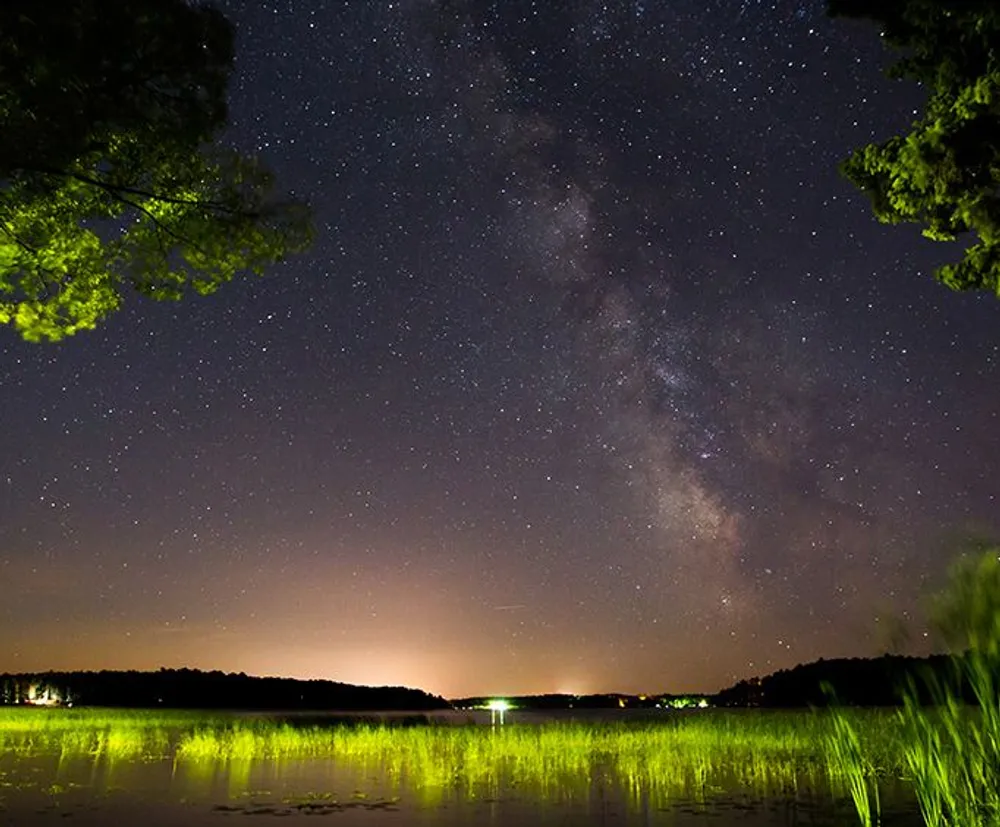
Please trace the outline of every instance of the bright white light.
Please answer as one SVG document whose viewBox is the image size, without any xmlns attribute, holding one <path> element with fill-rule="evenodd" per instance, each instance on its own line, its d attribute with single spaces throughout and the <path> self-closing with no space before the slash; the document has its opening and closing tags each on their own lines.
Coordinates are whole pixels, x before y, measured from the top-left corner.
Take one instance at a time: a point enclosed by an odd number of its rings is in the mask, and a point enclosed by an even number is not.
<svg viewBox="0 0 1000 827">
<path fill-rule="evenodd" d="M 490 710 L 491 726 L 496 726 L 498 718 L 500 726 L 504 724 L 504 717 L 506 712 L 513 707 L 508 701 L 501 699 L 493 699 L 486 704 L 486 708 Z"/>
<path fill-rule="evenodd" d="M 511 705 L 508 701 L 500 699 L 496 699 L 488 702 L 486 708 L 494 712 L 504 712 L 511 709 Z"/>
</svg>

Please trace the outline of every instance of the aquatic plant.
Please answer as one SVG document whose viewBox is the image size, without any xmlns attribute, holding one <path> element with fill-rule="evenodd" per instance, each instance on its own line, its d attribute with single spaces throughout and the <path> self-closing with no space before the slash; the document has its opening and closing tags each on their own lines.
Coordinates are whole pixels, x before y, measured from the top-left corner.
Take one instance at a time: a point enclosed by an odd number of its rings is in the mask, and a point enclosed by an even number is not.
<svg viewBox="0 0 1000 827">
<path fill-rule="evenodd" d="M 845 784 L 863 827 L 871 827 L 881 823 L 881 812 L 877 769 L 864 749 L 857 729 L 845 713 L 835 709 L 831 716 L 833 726 L 826 740 L 827 757 L 831 782 L 835 790 Z"/>
<path fill-rule="evenodd" d="M 932 622 L 945 641 L 956 651 L 953 674 L 945 677 L 929 672 L 920 679 L 911 679 L 903 693 L 904 706 L 896 713 L 901 735 L 898 752 L 905 777 L 912 783 L 924 822 L 929 827 L 997 827 L 1000 823 L 1000 618 L 1000 547 L 987 547 L 959 558 L 949 571 L 947 585 L 932 601 Z M 834 728 L 827 741 L 832 776 L 846 779 L 861 823 L 868 827 L 878 820 L 877 773 L 845 711 L 833 711 Z M 926 696 L 933 702 L 929 706 L 922 702 Z"/>
<path fill-rule="evenodd" d="M 996 827 L 1000 822 L 1000 673 L 1000 547 L 993 546 L 960 557 L 949 569 L 947 585 L 932 601 L 932 622 L 942 637 L 956 653 L 954 674 L 949 677 L 928 676 L 924 681 L 935 703 L 929 708 L 920 705 L 916 686 L 911 684 L 900 716 L 907 733 L 905 756 L 927 826 L 960 825 L 964 827 Z M 974 703 L 970 706 L 965 702 L 970 691 Z"/>
</svg>

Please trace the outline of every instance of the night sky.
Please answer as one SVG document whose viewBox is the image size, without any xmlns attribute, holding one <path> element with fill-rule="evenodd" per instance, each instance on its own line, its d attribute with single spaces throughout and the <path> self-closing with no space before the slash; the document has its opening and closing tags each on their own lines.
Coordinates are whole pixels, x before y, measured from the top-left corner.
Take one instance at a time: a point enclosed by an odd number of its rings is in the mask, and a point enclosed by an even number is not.
<svg viewBox="0 0 1000 827">
<path fill-rule="evenodd" d="M 0 474 L 0 670 L 190 667 L 420 687 L 441 694 L 716 690 L 739 679 L 823 657 L 876 655 L 886 650 L 894 614 L 913 620 L 912 651 L 927 651 L 920 596 L 935 585 L 961 536 L 1000 533 L 1000 301 L 988 295 L 952 294 L 929 274 L 958 251 L 922 239 L 916 227 L 883 227 L 835 166 L 855 146 L 905 130 L 923 100 L 917 87 L 881 76 L 887 59 L 874 27 L 825 18 L 823 0 L 551 0 L 348 2 L 223 2 L 239 33 L 227 141 L 265 158 L 282 186 L 313 204 L 318 238 L 310 252 L 210 296 L 167 305 L 134 299 L 102 328 L 55 345 L 28 344 L 2 329 Z"/>
</svg>

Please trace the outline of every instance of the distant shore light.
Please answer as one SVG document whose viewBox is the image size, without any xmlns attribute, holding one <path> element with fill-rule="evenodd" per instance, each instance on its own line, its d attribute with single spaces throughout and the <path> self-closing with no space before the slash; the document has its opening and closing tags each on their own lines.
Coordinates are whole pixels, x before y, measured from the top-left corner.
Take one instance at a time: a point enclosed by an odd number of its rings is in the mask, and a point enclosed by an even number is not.
<svg viewBox="0 0 1000 827">
<path fill-rule="evenodd" d="M 497 721 L 497 717 L 499 714 L 499 724 L 504 725 L 504 713 L 512 708 L 512 704 L 508 701 L 501 699 L 492 699 L 486 704 L 486 708 L 490 710 L 491 714 L 491 725 L 495 725 Z"/>
</svg>

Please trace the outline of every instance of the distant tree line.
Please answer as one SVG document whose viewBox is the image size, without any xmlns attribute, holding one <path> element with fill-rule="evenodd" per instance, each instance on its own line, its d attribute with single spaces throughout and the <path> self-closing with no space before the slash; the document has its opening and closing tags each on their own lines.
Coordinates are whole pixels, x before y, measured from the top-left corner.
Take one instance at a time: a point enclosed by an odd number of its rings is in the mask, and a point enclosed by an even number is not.
<svg viewBox="0 0 1000 827">
<path fill-rule="evenodd" d="M 575 709 L 645 709 L 668 708 L 696 708 L 703 699 L 708 700 L 708 695 L 632 695 L 617 693 L 578 695 L 559 693 L 538 695 L 516 696 L 506 698 L 516 709 L 537 711 Z M 451 701 L 457 708 L 485 708 L 493 698 L 488 696 L 474 696 Z"/>
<path fill-rule="evenodd" d="M 776 708 L 821 707 L 833 704 L 855 706 L 894 706 L 902 704 L 903 693 L 912 686 L 922 704 L 935 701 L 930 687 L 957 683 L 962 697 L 971 702 L 974 697 L 961 674 L 962 657 L 942 654 L 924 658 L 896 655 L 888 655 L 870 659 L 860 658 L 821 660 L 774 673 L 765 677 L 743 680 L 713 696 L 712 702 L 714 706 Z"/>
<path fill-rule="evenodd" d="M 508 698 L 518 709 L 527 710 L 681 708 L 696 707 L 703 697 L 714 707 L 798 708 L 827 706 L 832 704 L 854 706 L 901 706 L 904 692 L 912 687 L 921 703 L 935 703 L 934 687 L 948 686 L 957 687 L 958 695 L 971 704 L 975 695 L 965 679 L 962 656 L 941 654 L 923 658 L 898 655 L 887 655 L 876 658 L 823 659 L 765 676 L 746 679 L 713 695 L 626 695 L 617 693 L 584 695 L 554 694 L 512 697 Z M 452 701 L 457 708 L 482 708 L 490 701 L 490 697 L 471 697 Z"/>
<path fill-rule="evenodd" d="M 154 672 L 126 671 L 20 673 L 0 675 L 0 701 L 5 704 L 27 703 L 40 699 L 51 699 L 76 705 L 141 708 L 268 710 L 339 710 L 348 711 L 449 709 L 450 705 L 443 699 L 420 690 L 401 687 L 366 687 L 324 680 L 298 680 L 289 678 L 253 677 L 240 673 L 207 672 L 189 669 L 161 669 Z"/>
<path fill-rule="evenodd" d="M 528 710 L 591 709 L 616 709 L 621 707 L 622 700 L 626 701 L 630 707 L 645 705 L 652 707 L 656 704 L 650 700 L 648 704 L 636 697 L 617 694 L 602 694 L 580 695 L 555 693 L 539 695 L 515 696 L 507 698 L 517 709 Z M 475 696 L 452 701 L 455 706 L 461 708 L 484 708 L 495 696 Z"/>
</svg>

